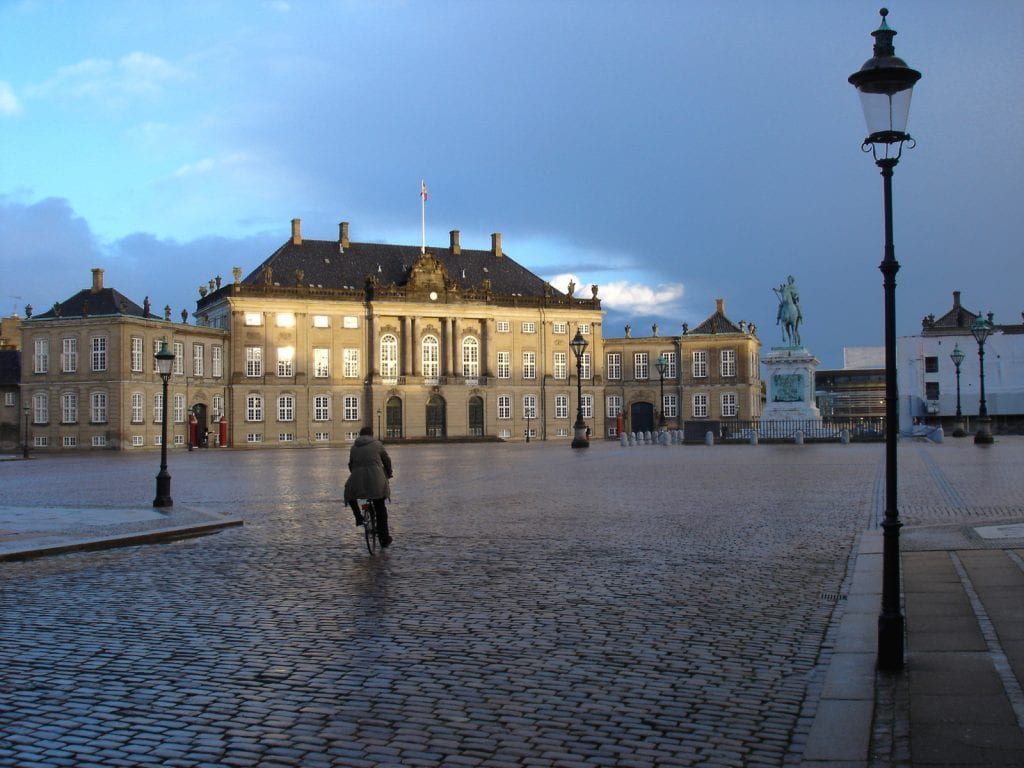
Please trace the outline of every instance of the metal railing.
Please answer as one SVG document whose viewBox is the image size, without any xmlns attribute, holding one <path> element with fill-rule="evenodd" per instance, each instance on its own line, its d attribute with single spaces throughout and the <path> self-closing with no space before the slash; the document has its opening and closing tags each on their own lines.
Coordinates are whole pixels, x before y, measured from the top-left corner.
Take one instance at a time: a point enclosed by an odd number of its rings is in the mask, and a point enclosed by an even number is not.
<svg viewBox="0 0 1024 768">
<path fill-rule="evenodd" d="M 885 417 L 852 417 L 817 420 L 791 420 L 751 421 L 747 420 L 687 421 L 684 425 L 685 441 L 690 442 L 703 442 L 708 431 L 712 432 L 716 442 L 728 443 L 751 442 L 755 437 L 760 442 L 794 442 L 800 434 L 805 442 L 839 442 L 845 433 L 850 441 L 866 442 L 871 441 L 885 441 Z"/>
</svg>

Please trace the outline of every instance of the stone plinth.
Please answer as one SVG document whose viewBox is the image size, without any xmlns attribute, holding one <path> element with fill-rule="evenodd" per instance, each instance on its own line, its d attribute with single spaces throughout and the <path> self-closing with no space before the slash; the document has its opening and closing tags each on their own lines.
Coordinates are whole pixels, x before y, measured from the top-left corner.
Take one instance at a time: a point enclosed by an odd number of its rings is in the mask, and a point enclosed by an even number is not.
<svg viewBox="0 0 1024 768">
<path fill-rule="evenodd" d="M 767 400 L 761 417 L 762 421 L 821 420 L 820 412 L 815 404 L 814 393 L 815 371 L 820 361 L 804 347 L 774 347 L 762 360 L 765 370 L 764 379 L 767 385 Z"/>
</svg>

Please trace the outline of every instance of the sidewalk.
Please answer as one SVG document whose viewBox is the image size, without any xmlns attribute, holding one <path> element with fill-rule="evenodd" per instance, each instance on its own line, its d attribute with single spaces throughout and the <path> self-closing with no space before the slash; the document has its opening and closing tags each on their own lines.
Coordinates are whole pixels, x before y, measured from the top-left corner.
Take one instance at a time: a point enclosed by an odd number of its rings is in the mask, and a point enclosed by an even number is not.
<svg viewBox="0 0 1024 768">
<path fill-rule="evenodd" d="M 224 528 L 241 525 L 243 520 L 187 507 L 173 507 L 163 511 L 150 507 L 111 508 L 81 507 L 14 507 L 0 506 L 0 561 L 20 560 L 75 551 L 100 549 L 156 542 L 214 533 Z"/>
</svg>

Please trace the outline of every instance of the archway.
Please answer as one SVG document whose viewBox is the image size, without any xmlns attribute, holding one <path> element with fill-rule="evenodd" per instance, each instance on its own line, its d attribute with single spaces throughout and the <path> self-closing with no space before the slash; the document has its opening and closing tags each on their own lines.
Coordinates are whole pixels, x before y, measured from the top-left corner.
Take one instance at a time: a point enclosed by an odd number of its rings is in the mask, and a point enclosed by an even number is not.
<svg viewBox="0 0 1024 768">
<path fill-rule="evenodd" d="M 469 399 L 469 409 L 468 413 L 469 419 L 469 434 L 472 436 L 484 436 L 484 405 L 482 397 L 474 395 Z"/>
<path fill-rule="evenodd" d="M 389 439 L 402 439 L 402 422 L 403 408 L 401 399 L 396 396 L 391 396 L 386 403 L 386 415 L 385 436 Z"/>
<path fill-rule="evenodd" d="M 442 438 L 446 437 L 446 405 L 444 399 L 440 396 L 435 394 L 431 396 L 426 405 L 426 436 L 430 438 Z"/>
</svg>

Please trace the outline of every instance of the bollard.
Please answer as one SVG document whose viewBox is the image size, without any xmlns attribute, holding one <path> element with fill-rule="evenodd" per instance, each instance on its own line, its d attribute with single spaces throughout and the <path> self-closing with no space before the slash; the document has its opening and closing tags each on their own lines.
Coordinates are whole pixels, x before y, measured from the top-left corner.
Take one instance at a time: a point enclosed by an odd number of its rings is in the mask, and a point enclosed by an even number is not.
<svg viewBox="0 0 1024 768">
<path fill-rule="evenodd" d="M 840 433 L 840 443 L 845 445 L 850 443 L 850 433 L 848 429 L 843 429 Z"/>
<path fill-rule="evenodd" d="M 802 430 L 797 430 L 794 436 L 794 441 L 796 445 L 804 445 L 804 434 Z"/>
<path fill-rule="evenodd" d="M 758 445 L 758 436 L 757 432 L 752 432 L 749 441 L 751 445 Z"/>
<path fill-rule="evenodd" d="M 620 447 L 627 447 L 629 443 L 628 442 L 628 438 L 625 432 L 621 432 L 619 437 Z"/>
<path fill-rule="evenodd" d="M 937 429 L 932 432 L 931 439 L 936 443 L 943 443 L 944 439 L 944 430 L 942 427 L 938 427 Z"/>
<path fill-rule="evenodd" d="M 659 434 L 659 443 L 663 446 L 668 446 L 670 442 L 668 431 L 664 431 Z"/>
<path fill-rule="evenodd" d="M 705 435 L 704 442 L 706 446 L 714 446 L 714 435 L 712 431 L 708 430 Z"/>
</svg>

